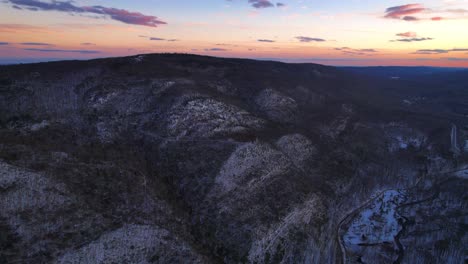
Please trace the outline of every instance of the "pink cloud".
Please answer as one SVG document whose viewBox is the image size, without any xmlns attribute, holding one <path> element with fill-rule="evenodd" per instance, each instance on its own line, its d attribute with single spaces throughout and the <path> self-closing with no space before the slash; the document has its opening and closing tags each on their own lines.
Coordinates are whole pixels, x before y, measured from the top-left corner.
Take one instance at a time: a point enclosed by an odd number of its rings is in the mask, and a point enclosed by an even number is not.
<svg viewBox="0 0 468 264">
<path fill-rule="evenodd" d="M 99 6 L 75 6 L 72 1 L 59 1 L 45 2 L 34 0 L 6 0 L 5 2 L 13 4 L 13 8 L 21 10 L 38 11 L 56 11 L 70 13 L 89 13 L 108 16 L 112 19 L 118 21 L 128 24 L 140 25 L 144 26 L 153 27 L 167 23 L 154 16 L 146 15 L 138 12 L 126 11 L 128 10 L 114 8 Z"/>
<path fill-rule="evenodd" d="M 403 32 L 405 33 L 400 33 L 396 34 L 396 36 L 405 37 L 412 38 L 417 37 L 417 36 L 416 32 Z"/>
<path fill-rule="evenodd" d="M 420 4 L 408 4 L 406 5 L 396 6 L 387 8 L 385 12 L 386 13 L 384 17 L 386 18 L 395 19 L 402 19 L 408 21 L 414 21 L 419 19 L 413 16 L 412 15 L 420 13 L 426 10 L 426 8 Z"/>
</svg>

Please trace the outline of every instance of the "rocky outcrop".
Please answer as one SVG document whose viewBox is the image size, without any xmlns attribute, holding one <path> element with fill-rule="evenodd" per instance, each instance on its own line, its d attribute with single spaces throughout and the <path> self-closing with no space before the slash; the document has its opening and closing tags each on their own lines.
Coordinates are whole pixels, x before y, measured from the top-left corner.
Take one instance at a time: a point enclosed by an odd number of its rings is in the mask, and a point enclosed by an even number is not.
<svg viewBox="0 0 468 264">
<path fill-rule="evenodd" d="M 168 115 L 168 121 L 167 128 L 169 136 L 180 138 L 186 137 L 191 138 L 208 138 L 213 137 L 252 134 L 263 128 L 265 124 L 263 120 L 254 116 L 248 112 L 237 107 L 230 105 L 208 98 L 201 97 L 187 100 L 173 106 Z"/>
<path fill-rule="evenodd" d="M 258 185 L 264 185 L 259 183 L 264 182 L 268 183 L 271 179 L 268 179 L 287 172 L 292 169 L 290 162 L 285 155 L 273 148 L 268 144 L 256 142 L 257 143 L 248 143 L 238 148 L 224 164 L 215 180 L 216 185 L 216 189 L 219 189 L 221 193 L 227 193 L 246 186 L 254 188 Z"/>
<path fill-rule="evenodd" d="M 215 180 L 215 184 L 205 203 L 213 205 L 217 213 L 212 218 L 217 219 L 215 228 L 219 242 L 227 247 L 231 247 L 232 243 L 243 245 L 236 248 L 236 255 L 252 260 L 270 262 L 277 253 L 276 258 L 292 261 L 301 259 L 301 256 L 295 256 L 295 250 L 303 245 L 296 241 L 295 232 L 302 232 L 297 229 L 306 230 L 305 238 L 313 240 L 313 233 L 323 222 L 325 216 L 323 212 L 323 203 L 319 197 L 307 198 L 310 193 L 316 191 L 311 183 L 312 176 L 306 175 L 297 168 L 290 158 L 270 144 L 258 142 L 244 144 L 236 149 L 222 167 Z M 306 157 L 311 153 L 303 150 Z M 302 157 L 298 157 L 297 162 L 303 161 Z M 294 206 L 292 212 L 290 206 Z M 268 260 L 270 254 L 272 259 Z"/>
<path fill-rule="evenodd" d="M 260 109 L 270 120 L 281 123 L 290 123 L 295 121 L 296 119 L 297 110 L 298 106 L 295 100 L 282 94 L 274 89 L 265 89 L 258 94 L 255 99 L 256 104 L 258 105 Z"/>
<path fill-rule="evenodd" d="M 113 231 L 104 234 L 96 240 L 76 250 L 71 250 L 58 258 L 56 264 L 93 263 L 143 263 L 205 263 L 204 258 L 196 254 L 190 246 L 166 230 L 151 226 L 130 224 Z"/>
</svg>

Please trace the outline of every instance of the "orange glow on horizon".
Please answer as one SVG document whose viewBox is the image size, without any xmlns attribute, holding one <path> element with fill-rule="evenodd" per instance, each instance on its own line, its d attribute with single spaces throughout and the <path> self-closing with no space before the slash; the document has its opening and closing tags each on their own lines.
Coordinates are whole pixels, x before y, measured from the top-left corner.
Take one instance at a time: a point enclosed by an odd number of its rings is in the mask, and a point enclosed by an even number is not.
<svg viewBox="0 0 468 264">
<path fill-rule="evenodd" d="M 403 21 L 393 12 L 390 19 L 384 17 L 384 11 L 388 3 L 378 7 L 379 12 L 360 13 L 356 12 L 305 12 L 291 7 L 275 10 L 276 20 L 272 20 L 272 15 L 264 10 L 240 10 L 227 7 L 203 15 L 187 14 L 187 18 L 175 15 L 167 16 L 168 23 L 157 27 L 125 24 L 115 20 L 82 16 L 71 16 L 67 13 L 42 11 L 32 12 L 10 8 L 3 4 L 0 19 L 0 43 L 9 43 L 0 46 L 0 58 L 41 58 L 86 59 L 100 57 L 124 56 L 145 53 L 192 53 L 212 56 L 278 60 L 292 62 L 315 62 L 331 65 L 400 65 L 404 66 L 419 65 L 450 67 L 468 67 L 468 35 L 460 33 L 466 31 L 466 18 L 445 14 L 441 11 L 430 16 L 420 14 L 421 20 L 412 22 Z M 27 45 L 23 43 L 35 43 L 39 45 Z M 422 6 L 430 5 L 429 1 Z M 297 37 L 305 36 L 304 40 Z"/>
</svg>

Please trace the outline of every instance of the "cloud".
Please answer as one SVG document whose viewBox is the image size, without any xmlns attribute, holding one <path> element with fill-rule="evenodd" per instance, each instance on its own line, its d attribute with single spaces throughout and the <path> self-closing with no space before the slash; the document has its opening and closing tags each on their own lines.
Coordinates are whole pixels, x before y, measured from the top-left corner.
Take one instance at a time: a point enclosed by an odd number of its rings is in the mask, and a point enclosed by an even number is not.
<svg viewBox="0 0 468 264">
<path fill-rule="evenodd" d="M 214 45 L 219 46 L 227 46 L 234 47 L 238 47 L 238 45 L 223 43 L 218 43 Z"/>
<path fill-rule="evenodd" d="M 373 49 L 359 49 L 356 51 L 363 52 L 372 52 L 370 53 L 379 52 L 377 50 Z"/>
<path fill-rule="evenodd" d="M 49 33 L 50 29 L 45 27 L 41 27 L 29 25 L 21 24 L 0 24 L 0 32 L 11 33 L 30 33 L 34 32 Z M 1 2 L 3 0 L 0 0 L 0 4 Z"/>
<path fill-rule="evenodd" d="M 370 56 L 374 53 L 377 53 L 378 51 L 374 49 L 355 49 L 347 47 L 342 47 L 340 48 L 335 48 L 335 50 L 340 51 L 344 54 L 351 55 Z"/>
<path fill-rule="evenodd" d="M 343 51 L 344 50 L 348 50 L 360 52 L 378 52 L 377 50 L 373 49 L 355 49 L 347 47 L 343 47 L 339 48 L 335 48 L 335 50 Z"/>
<path fill-rule="evenodd" d="M 402 19 L 402 20 L 407 21 L 419 21 L 420 19 L 414 16 L 404 16 Z"/>
<path fill-rule="evenodd" d="M 386 13 L 385 17 L 388 18 L 400 19 L 402 17 L 422 12 L 422 11 L 427 10 L 420 4 L 408 4 L 406 5 L 396 6 L 387 8 L 385 12 Z"/>
<path fill-rule="evenodd" d="M 41 52 L 50 53 L 62 53 L 60 52 L 67 53 L 73 53 L 90 54 L 95 54 L 100 53 L 100 51 L 94 50 L 72 50 L 54 49 L 45 49 L 31 48 L 27 48 L 22 50 L 29 51 Z"/>
<path fill-rule="evenodd" d="M 443 59 L 446 59 L 450 61 L 468 61 L 468 58 L 464 58 L 452 57 L 448 57 Z"/>
<path fill-rule="evenodd" d="M 276 4 L 271 1 L 267 0 L 248 0 L 248 3 L 252 5 L 251 6 L 257 9 L 268 8 L 273 7 L 282 8 L 286 6 L 286 4 L 281 2 L 277 2 Z M 232 2 L 232 0 L 231 0 L 227 0 L 225 1 Z"/>
<path fill-rule="evenodd" d="M 273 40 L 265 39 L 259 39 L 256 41 L 261 42 L 272 43 L 276 41 Z"/>
<path fill-rule="evenodd" d="M 464 15 L 468 14 L 468 10 L 460 8 L 458 9 L 451 9 L 431 8 L 427 8 L 420 4 L 409 4 L 405 5 L 397 6 L 386 8 L 384 18 L 401 20 L 408 21 L 418 21 L 423 20 L 436 21 L 440 21 L 448 19 L 464 19 L 467 17 Z M 440 16 L 438 15 L 442 13 L 447 14 L 447 17 Z M 426 17 L 419 17 L 418 14 L 426 14 Z M 437 16 L 429 16 L 435 14 Z"/>
<path fill-rule="evenodd" d="M 390 40 L 392 42 L 418 42 L 422 41 L 433 40 L 433 38 L 427 37 L 418 37 L 416 32 L 403 32 L 405 33 L 400 33 L 396 34 L 396 36 L 403 37 L 402 39 Z"/>
<path fill-rule="evenodd" d="M 34 42 L 24 42 L 19 44 L 22 44 L 20 45 L 33 46 L 51 46 L 53 45 L 48 43 Z"/>
<path fill-rule="evenodd" d="M 417 37 L 417 33 L 415 32 L 403 32 L 405 33 L 400 33 L 396 34 L 396 36 L 405 37 L 412 38 Z"/>
<path fill-rule="evenodd" d="M 458 14 L 468 14 L 468 9 L 463 9 L 459 8 L 461 9 L 450 9 L 446 10 L 446 12 Z"/>
<path fill-rule="evenodd" d="M 464 52 L 468 51 L 468 48 L 456 48 L 452 49 L 421 49 L 414 52 L 411 54 L 424 54 L 428 55 L 437 54 L 444 54 L 452 52 Z"/>
<path fill-rule="evenodd" d="M 80 45 L 87 46 L 94 46 L 97 44 L 86 42 L 84 43 L 80 43 Z"/>
<path fill-rule="evenodd" d="M 433 38 L 404 38 L 406 39 L 401 39 L 393 40 L 391 41 L 406 42 L 418 42 L 422 41 L 433 40 Z"/>
<path fill-rule="evenodd" d="M 89 13 L 108 16 L 112 19 L 118 21 L 128 24 L 141 25 L 143 26 L 154 27 L 167 23 L 154 16 L 145 15 L 138 12 L 133 12 L 122 9 L 112 8 L 101 6 L 75 6 L 72 1 L 59 1 L 45 2 L 34 0 L 4 0 L 8 3 L 13 4 L 13 8 L 32 11 L 54 11 L 70 13 Z"/>
<path fill-rule="evenodd" d="M 249 0 L 248 2 L 255 8 L 263 8 L 274 7 L 274 4 L 271 2 L 267 0 Z"/>
<path fill-rule="evenodd" d="M 408 21 L 415 21 L 420 20 L 416 17 L 412 15 L 417 14 L 427 10 L 425 7 L 420 4 L 408 4 L 406 5 L 396 6 L 387 8 L 385 11 L 385 18 L 394 19 L 398 19 Z"/>
<path fill-rule="evenodd" d="M 219 48 L 211 48 L 209 49 L 205 49 L 205 51 L 216 51 L 214 52 L 221 51 L 229 51 L 227 49 Z"/>
<path fill-rule="evenodd" d="M 413 53 L 414 54 L 441 54 L 450 52 L 448 50 L 438 49 L 422 49 L 420 50 L 419 50 Z"/>
<path fill-rule="evenodd" d="M 162 41 L 175 42 L 180 40 L 178 39 L 168 39 L 157 37 L 151 37 L 143 35 L 140 35 L 137 37 L 146 38 L 152 41 Z"/>
<path fill-rule="evenodd" d="M 320 38 L 316 38 L 301 36 L 297 36 L 296 39 L 297 39 L 301 42 L 323 42 L 327 40 Z"/>
<path fill-rule="evenodd" d="M 0 42 L 0 46 L 5 45 L 9 45 L 9 43 L 7 42 Z"/>
</svg>

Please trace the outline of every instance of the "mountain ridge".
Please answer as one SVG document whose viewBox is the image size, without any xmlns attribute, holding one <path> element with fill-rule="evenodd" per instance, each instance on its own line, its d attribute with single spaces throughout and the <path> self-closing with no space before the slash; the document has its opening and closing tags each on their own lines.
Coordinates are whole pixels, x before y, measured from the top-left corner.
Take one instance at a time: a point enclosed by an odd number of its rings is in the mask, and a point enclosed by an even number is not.
<svg viewBox="0 0 468 264">
<path fill-rule="evenodd" d="M 466 178 L 461 174 L 441 175 L 448 170 L 466 171 L 467 152 L 452 153 L 450 143 L 453 125 L 460 143 L 467 138 L 465 111 L 467 107 L 466 80 L 463 74 L 450 83 L 411 79 L 398 82 L 378 77 L 369 78 L 340 68 L 311 64 L 298 64 L 175 54 L 152 54 L 129 57 L 5 66 L 0 66 L 0 171 L 0 230 L 9 236 L 0 239 L 0 259 L 8 263 L 109 263 L 113 262 L 168 263 L 338 263 L 342 260 L 348 263 L 376 261 L 383 263 L 424 263 L 430 260 L 446 261 L 448 251 L 455 264 L 463 261 L 467 235 L 463 230 L 466 207 Z M 391 213 L 375 210 L 379 206 L 392 209 L 392 231 L 378 231 L 390 227 L 379 219 Z M 371 198 L 387 190 L 405 190 L 404 195 L 391 195 L 381 200 Z M 349 221 L 344 221 L 349 211 L 355 212 Z M 372 246 L 360 243 L 372 237 Z M 423 253 L 417 248 L 432 248 Z M 425 231 L 433 227 L 439 228 L 433 232 Z M 447 220 L 451 225 L 440 225 Z"/>
</svg>

